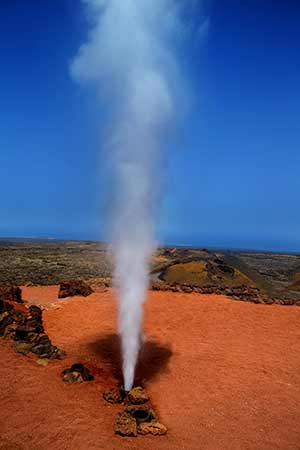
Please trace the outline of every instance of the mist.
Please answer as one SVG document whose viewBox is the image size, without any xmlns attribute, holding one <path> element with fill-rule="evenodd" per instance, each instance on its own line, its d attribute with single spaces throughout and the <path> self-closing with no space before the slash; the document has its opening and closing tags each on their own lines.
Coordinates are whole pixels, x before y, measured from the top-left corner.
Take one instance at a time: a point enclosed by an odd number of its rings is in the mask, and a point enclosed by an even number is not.
<svg viewBox="0 0 300 450">
<path fill-rule="evenodd" d="M 161 162 L 173 128 L 179 116 L 178 112 L 184 109 L 187 98 L 184 80 L 180 73 L 177 57 L 176 44 L 187 31 L 188 26 L 181 21 L 182 9 L 188 3 L 170 0 L 83 0 L 87 9 L 90 26 L 87 42 L 81 46 L 71 65 L 71 71 L 74 78 L 80 82 L 91 83 L 95 86 L 100 101 L 105 101 L 110 111 L 108 124 L 109 136 L 104 145 L 106 154 L 112 167 L 112 192 L 110 222 L 111 237 L 115 262 L 114 281 L 117 288 L 119 309 L 118 322 L 122 345 L 124 386 L 127 391 L 134 385 L 134 373 L 142 337 L 143 307 L 146 298 L 149 281 L 149 265 L 151 256 L 156 248 L 155 225 L 159 200 L 159 175 Z M 189 5 L 195 7 L 197 2 L 193 1 Z"/>
</svg>

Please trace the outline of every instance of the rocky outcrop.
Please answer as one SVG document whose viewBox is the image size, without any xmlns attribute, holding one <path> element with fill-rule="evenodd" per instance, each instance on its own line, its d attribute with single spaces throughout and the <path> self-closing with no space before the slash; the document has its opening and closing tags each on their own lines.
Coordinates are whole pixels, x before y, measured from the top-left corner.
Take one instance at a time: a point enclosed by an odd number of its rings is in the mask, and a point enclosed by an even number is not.
<svg viewBox="0 0 300 450">
<path fill-rule="evenodd" d="M 19 310 L 17 306 L 13 306 L 11 303 L 0 300 L 0 337 L 7 339 L 11 339 L 15 341 L 14 347 L 17 352 L 26 355 L 30 352 L 37 355 L 39 358 L 56 359 L 61 359 L 65 356 L 65 352 L 52 344 L 44 329 L 42 315 L 42 311 L 37 305 L 31 305 L 28 310 L 24 306 Z"/>
<path fill-rule="evenodd" d="M 88 284 L 81 280 L 78 280 L 74 279 L 76 280 L 71 280 L 62 282 L 60 285 L 59 291 L 58 298 L 65 298 L 75 296 L 82 296 L 86 297 L 90 295 L 94 292 L 93 290 Z"/>
<path fill-rule="evenodd" d="M 19 287 L 9 283 L 4 283 L 0 284 L 0 300 L 7 301 L 9 301 L 19 303 L 23 303 L 22 296 L 22 292 L 20 288 Z"/>
<path fill-rule="evenodd" d="M 152 290 L 159 291 L 167 291 L 185 293 L 215 294 L 225 295 L 234 300 L 244 301 L 253 303 L 270 305 L 275 303 L 280 305 L 291 306 L 293 305 L 300 306 L 300 299 L 273 298 L 263 293 L 260 289 L 244 285 L 230 287 L 206 286 L 202 287 L 185 284 L 177 284 L 179 283 L 170 284 L 163 282 L 152 282 Z"/>
</svg>

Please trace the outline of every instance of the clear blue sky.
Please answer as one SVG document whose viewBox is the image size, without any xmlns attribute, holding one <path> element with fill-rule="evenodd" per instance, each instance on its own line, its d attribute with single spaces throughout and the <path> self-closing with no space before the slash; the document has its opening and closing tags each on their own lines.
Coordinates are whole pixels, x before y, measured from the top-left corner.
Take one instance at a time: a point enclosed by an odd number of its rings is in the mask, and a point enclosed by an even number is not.
<svg viewBox="0 0 300 450">
<path fill-rule="evenodd" d="M 300 174 L 300 3 L 295 1 L 218 0 L 210 9 L 210 34 L 204 47 L 195 39 L 182 60 L 193 94 L 193 107 L 168 154 L 163 183 L 165 195 L 160 212 L 159 236 L 163 242 L 204 246 L 217 246 L 295 251 L 300 251 Z M 69 74 L 69 63 L 86 37 L 87 26 L 79 0 L 4 0 L 1 4 L 0 19 L 1 59 L 0 82 L 1 113 L 0 130 L 0 182 L 1 188 L 0 215 L 0 236 L 31 236 L 85 239 L 101 238 L 106 208 L 106 188 L 105 154 L 98 151 L 101 144 L 101 125 L 105 112 L 97 102 L 92 92 L 74 83 Z"/>
</svg>

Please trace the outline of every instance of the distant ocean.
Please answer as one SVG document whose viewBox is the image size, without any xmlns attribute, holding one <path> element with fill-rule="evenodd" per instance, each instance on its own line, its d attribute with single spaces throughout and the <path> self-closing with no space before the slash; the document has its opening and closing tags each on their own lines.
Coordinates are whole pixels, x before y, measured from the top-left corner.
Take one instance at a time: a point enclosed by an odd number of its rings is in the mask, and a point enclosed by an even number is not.
<svg viewBox="0 0 300 450">
<path fill-rule="evenodd" d="M 295 242 L 291 243 L 267 240 L 257 240 L 253 241 L 240 239 L 235 241 L 233 239 L 210 238 L 206 237 L 202 239 L 196 238 L 190 238 L 176 237 L 178 238 L 167 239 L 158 241 L 160 246 L 205 249 L 212 251 L 218 251 L 218 250 L 235 252 L 249 252 L 253 253 L 257 252 L 268 253 L 279 253 L 300 255 L 300 242 Z M 42 236 L 24 237 L 16 237 L 0 237 L 0 244 L 5 242 L 12 243 L 45 243 L 70 241 L 93 242 L 97 241 L 102 242 L 105 240 L 87 238 L 81 238 L 69 236 L 59 237 L 46 237 Z"/>
</svg>

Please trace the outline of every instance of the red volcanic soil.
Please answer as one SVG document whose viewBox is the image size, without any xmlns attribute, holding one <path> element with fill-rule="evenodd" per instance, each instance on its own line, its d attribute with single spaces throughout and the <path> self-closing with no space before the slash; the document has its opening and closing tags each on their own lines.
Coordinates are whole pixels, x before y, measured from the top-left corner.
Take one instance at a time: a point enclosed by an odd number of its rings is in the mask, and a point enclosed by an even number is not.
<svg viewBox="0 0 300 450">
<path fill-rule="evenodd" d="M 5 341 L 0 342 L 0 437 L 0 450 L 224 450 L 300 450 L 300 356 L 299 352 L 300 332 L 300 307 L 267 306 L 233 301 L 221 296 L 213 295 L 183 294 L 167 292 L 150 292 L 146 308 L 145 327 L 148 342 L 143 350 L 138 371 L 139 380 L 143 380 L 162 421 L 169 429 L 166 437 L 117 438 L 113 433 L 114 418 L 121 407 L 105 404 L 101 393 L 109 386 L 114 386 L 120 374 L 118 341 L 115 335 L 116 312 L 113 290 L 96 293 L 87 298 L 57 299 L 58 287 L 30 287 L 22 289 L 25 300 L 49 306 L 44 312 L 45 329 L 54 343 L 68 352 L 66 360 L 50 362 L 47 367 L 39 366 L 33 359 L 14 353 L 11 342 Z M 75 362 L 84 362 L 95 375 L 95 381 L 74 386 L 61 382 L 61 371 Z"/>
</svg>

